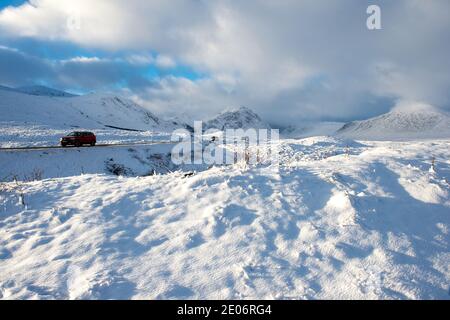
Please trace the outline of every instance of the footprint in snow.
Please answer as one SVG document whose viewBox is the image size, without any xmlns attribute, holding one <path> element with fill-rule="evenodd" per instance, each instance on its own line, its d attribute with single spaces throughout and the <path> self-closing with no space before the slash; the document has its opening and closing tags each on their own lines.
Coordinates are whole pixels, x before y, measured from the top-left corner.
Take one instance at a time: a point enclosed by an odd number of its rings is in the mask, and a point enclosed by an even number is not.
<svg viewBox="0 0 450 320">
<path fill-rule="evenodd" d="M 76 265 L 68 268 L 67 289 L 69 298 L 73 300 L 79 300 L 100 299 L 102 300 L 119 299 L 123 300 L 132 298 L 135 293 L 136 285 L 122 276 L 112 271 L 101 272 L 90 275 L 88 270 L 84 270 Z"/>
<path fill-rule="evenodd" d="M 164 236 L 164 237 L 159 238 L 149 241 L 147 245 L 149 248 L 153 248 L 157 247 L 161 245 L 170 239 L 168 238 Z"/>
<path fill-rule="evenodd" d="M 73 211 L 72 209 L 60 208 L 56 208 L 52 209 L 52 214 L 54 218 L 62 224 L 69 220 L 73 215 Z"/>
<path fill-rule="evenodd" d="M 32 284 L 27 286 L 26 289 L 28 291 L 34 296 L 35 296 L 40 299 L 46 299 L 44 300 L 53 299 L 63 299 L 62 294 L 49 287 L 41 286 L 40 286 Z"/>
<path fill-rule="evenodd" d="M 187 242 L 185 246 L 187 249 L 191 249 L 199 246 L 204 243 L 205 243 L 205 241 L 201 233 L 198 232 L 193 235 L 189 236 L 188 237 Z"/>
<path fill-rule="evenodd" d="M 34 249 L 40 246 L 50 243 L 54 238 L 53 236 L 45 236 L 47 237 L 42 237 L 40 238 L 32 244 L 31 249 Z"/>
<path fill-rule="evenodd" d="M 221 219 L 225 224 L 232 228 L 236 226 L 251 225 L 258 216 L 254 212 L 254 211 L 242 206 L 234 204 L 230 204 L 224 208 L 223 213 Z"/>
<path fill-rule="evenodd" d="M 195 294 L 190 288 L 180 285 L 176 284 L 171 286 L 164 292 L 160 294 L 155 298 L 158 299 L 163 300 L 174 299 L 191 299 Z"/>
<path fill-rule="evenodd" d="M 12 253 L 8 250 L 5 248 L 0 248 L 0 260 L 3 260 L 8 259 L 12 257 Z"/>
</svg>

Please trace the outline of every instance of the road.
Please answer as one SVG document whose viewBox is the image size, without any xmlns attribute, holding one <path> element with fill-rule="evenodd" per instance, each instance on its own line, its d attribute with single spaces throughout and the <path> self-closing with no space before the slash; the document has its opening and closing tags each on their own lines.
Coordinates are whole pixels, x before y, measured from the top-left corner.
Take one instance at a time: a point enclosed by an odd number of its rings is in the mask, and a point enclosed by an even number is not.
<svg viewBox="0 0 450 320">
<path fill-rule="evenodd" d="M 14 147 L 0 148 L 0 152 L 3 151 L 15 151 L 38 150 L 61 149 L 89 148 L 96 148 L 113 147 L 142 146 L 149 145 L 166 144 L 170 144 L 175 143 L 170 141 L 156 141 L 152 142 L 146 142 L 126 143 L 104 144 L 97 144 L 94 146 L 73 147 L 71 146 L 66 147 L 58 146 L 36 146 L 18 147 Z"/>
</svg>

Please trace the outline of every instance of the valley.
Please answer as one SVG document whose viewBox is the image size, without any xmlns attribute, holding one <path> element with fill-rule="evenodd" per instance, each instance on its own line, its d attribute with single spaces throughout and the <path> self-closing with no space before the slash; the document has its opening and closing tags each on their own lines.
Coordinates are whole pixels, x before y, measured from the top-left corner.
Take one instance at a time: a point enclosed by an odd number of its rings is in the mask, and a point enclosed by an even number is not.
<svg viewBox="0 0 450 320">
<path fill-rule="evenodd" d="M 379 117 L 343 125 L 339 123 L 301 124 L 281 133 L 281 139 L 271 142 L 278 158 L 276 162 L 261 160 L 251 164 L 243 159 L 224 165 L 189 164 L 175 165 L 170 157 L 174 143 L 166 143 L 175 129 L 189 130 L 190 123 L 178 123 L 163 119 L 124 98 L 99 95 L 64 97 L 52 91 L 52 96 L 39 96 L 0 89 L 0 147 L 38 148 L 36 150 L 0 150 L 0 299 L 448 299 L 450 248 L 450 137 L 446 115 L 428 106 L 413 110 L 395 110 Z M 256 113 L 246 108 L 234 108 L 206 121 L 206 128 L 271 128 Z M 100 143 L 108 147 L 44 149 L 58 144 L 58 138 L 69 130 L 94 130 Z M 117 130 L 110 126 L 132 128 L 140 131 Z M 264 145 L 254 152 L 264 153 Z M 212 136 L 204 136 L 209 144 Z"/>
</svg>

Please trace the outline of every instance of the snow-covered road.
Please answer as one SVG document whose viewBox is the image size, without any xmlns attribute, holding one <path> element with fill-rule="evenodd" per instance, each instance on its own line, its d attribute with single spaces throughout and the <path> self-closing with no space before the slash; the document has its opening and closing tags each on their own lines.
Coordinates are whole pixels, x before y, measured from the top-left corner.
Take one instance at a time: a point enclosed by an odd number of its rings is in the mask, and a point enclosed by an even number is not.
<svg viewBox="0 0 450 320">
<path fill-rule="evenodd" d="M 45 299 L 137 299 L 182 298 L 231 299 L 235 298 L 302 299 L 324 298 L 367 299 L 449 299 L 450 271 L 450 141 L 380 142 L 351 142 L 330 138 L 281 141 L 280 166 L 247 166 L 243 164 L 210 168 L 187 178 L 181 171 L 143 177 L 119 177 L 99 172 L 72 176 L 67 175 L 31 182 L 3 182 L 0 191 L 0 299 Z M 433 157 L 435 161 L 434 170 L 430 170 Z"/>
<path fill-rule="evenodd" d="M 145 146 L 161 144 L 173 144 L 173 142 L 167 141 L 159 141 L 155 142 L 145 142 L 125 143 L 121 143 L 101 144 L 97 144 L 94 146 L 87 146 L 90 148 L 107 147 L 111 148 L 118 147 L 126 147 Z M 32 150 L 36 150 L 41 151 L 39 150 L 60 149 L 65 149 L 73 147 L 75 146 L 69 146 L 65 147 L 59 146 L 25 146 L 23 147 L 3 147 L 5 148 L 0 147 L 0 151 L 13 151 Z M 86 145 L 81 147 L 87 147 Z"/>
<path fill-rule="evenodd" d="M 139 131 L 141 132 L 123 130 L 119 130 L 111 128 L 84 128 L 80 127 L 64 128 L 57 128 L 46 125 L 16 123 L 12 122 L 4 122 L 0 121 L 0 148 L 14 148 L 59 146 L 60 138 L 72 131 L 91 131 L 96 134 L 98 144 L 105 144 L 146 143 L 153 142 L 170 141 L 171 133 L 148 131 Z"/>
</svg>

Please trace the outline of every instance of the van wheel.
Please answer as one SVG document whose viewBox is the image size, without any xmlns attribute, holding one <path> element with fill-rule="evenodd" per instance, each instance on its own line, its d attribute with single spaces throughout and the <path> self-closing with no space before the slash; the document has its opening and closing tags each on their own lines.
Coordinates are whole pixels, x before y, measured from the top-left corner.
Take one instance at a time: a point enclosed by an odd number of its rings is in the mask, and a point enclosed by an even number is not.
<svg viewBox="0 0 450 320">
<path fill-rule="evenodd" d="M 90 144 L 92 147 L 95 146 L 96 143 L 94 142 L 93 142 Z"/>
</svg>

